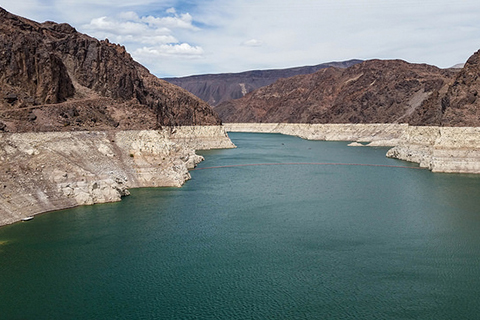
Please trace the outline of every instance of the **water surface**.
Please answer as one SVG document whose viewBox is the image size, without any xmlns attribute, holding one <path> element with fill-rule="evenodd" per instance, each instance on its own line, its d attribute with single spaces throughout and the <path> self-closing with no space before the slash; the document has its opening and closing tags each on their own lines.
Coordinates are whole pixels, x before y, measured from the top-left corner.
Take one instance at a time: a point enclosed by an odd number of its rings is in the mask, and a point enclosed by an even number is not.
<svg viewBox="0 0 480 320">
<path fill-rule="evenodd" d="M 31 221 L 0 228 L 0 319 L 477 319 L 480 312 L 480 177 L 472 175 L 440 174 L 418 169 L 416 165 L 385 157 L 386 148 L 351 148 L 344 142 L 307 141 L 283 135 L 232 133 L 231 137 L 238 149 L 202 152 L 206 159 L 198 168 L 251 164 L 280 163 L 342 163 L 405 166 L 410 168 L 310 164 L 243 166 L 191 171 L 192 179 L 181 188 L 137 189 L 120 203 L 87 206 L 40 215 Z"/>
</svg>

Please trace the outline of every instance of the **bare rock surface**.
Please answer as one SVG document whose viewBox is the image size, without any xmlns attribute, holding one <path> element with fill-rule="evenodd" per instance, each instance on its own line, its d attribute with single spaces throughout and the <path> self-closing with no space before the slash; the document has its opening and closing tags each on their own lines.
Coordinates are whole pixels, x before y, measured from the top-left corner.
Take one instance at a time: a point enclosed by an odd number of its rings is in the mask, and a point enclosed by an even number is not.
<svg viewBox="0 0 480 320">
<path fill-rule="evenodd" d="M 194 150 L 234 147 L 220 124 L 220 120 L 210 106 L 185 90 L 155 77 L 145 68 L 133 60 L 122 46 L 98 40 L 78 32 L 70 25 L 51 22 L 39 23 L 14 15 L 0 8 L 0 225 L 11 223 L 34 214 L 81 205 L 118 201 L 129 193 L 128 188 L 167 186 L 181 186 L 190 176 L 188 170 L 204 159 L 196 154 Z"/>
<path fill-rule="evenodd" d="M 480 50 L 469 58 L 452 85 L 448 89 L 446 95 L 435 105 L 440 108 L 442 115 L 442 125 L 447 126 L 461 126 L 468 127 L 480 125 L 480 99 L 478 96 L 480 92 Z"/>
<path fill-rule="evenodd" d="M 170 127 L 159 130 L 99 131 L 22 133 L 0 133 L 0 225 L 11 223 L 34 214 L 82 205 L 118 201 L 124 196 L 129 194 L 128 188 L 170 186 L 180 186 L 191 177 L 188 171 L 201 161 L 203 157 L 196 155 L 194 150 L 218 148 L 234 148 L 222 126 L 177 127 L 174 133 Z"/>
<path fill-rule="evenodd" d="M 59 24 L 52 22 L 39 23 L 11 14 L 0 7 L 0 131 L 7 132 L 51 131 L 127 129 L 155 129 L 165 126 L 192 125 L 217 125 L 221 122 L 209 105 L 185 90 L 155 77 L 145 68 L 133 60 L 124 47 L 105 40 L 100 41 L 78 32 L 68 24 Z"/>
<path fill-rule="evenodd" d="M 215 108 L 224 122 L 266 122 L 277 123 L 281 122 L 296 123 L 409 123 L 416 112 L 430 97 L 447 91 L 448 87 L 453 81 L 457 72 L 450 70 L 445 70 L 425 64 L 413 64 L 400 60 L 369 60 L 345 69 L 331 68 L 321 70 L 313 74 L 296 76 L 291 78 L 281 79 L 269 86 L 261 88 L 238 100 L 232 100 L 221 104 Z"/>
</svg>

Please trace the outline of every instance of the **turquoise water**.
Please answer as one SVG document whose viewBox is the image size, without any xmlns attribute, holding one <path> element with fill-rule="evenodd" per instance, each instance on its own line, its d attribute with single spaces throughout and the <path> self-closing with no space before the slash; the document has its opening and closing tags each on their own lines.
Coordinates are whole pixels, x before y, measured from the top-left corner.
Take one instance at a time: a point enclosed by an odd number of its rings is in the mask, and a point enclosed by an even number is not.
<svg viewBox="0 0 480 320">
<path fill-rule="evenodd" d="M 480 315 L 480 177 L 471 175 L 435 174 L 409 163 L 385 158 L 386 148 L 351 148 L 344 142 L 307 141 L 283 135 L 231 133 L 237 149 L 204 152 L 206 159 L 198 168 L 247 164 L 282 163 L 342 163 L 405 166 L 409 168 L 333 165 L 273 165 L 228 167 L 192 171 L 192 179 L 181 188 L 137 189 L 120 203 L 87 206 L 40 215 L 31 221 L 0 228 L 0 319 L 478 319 Z"/>
</svg>

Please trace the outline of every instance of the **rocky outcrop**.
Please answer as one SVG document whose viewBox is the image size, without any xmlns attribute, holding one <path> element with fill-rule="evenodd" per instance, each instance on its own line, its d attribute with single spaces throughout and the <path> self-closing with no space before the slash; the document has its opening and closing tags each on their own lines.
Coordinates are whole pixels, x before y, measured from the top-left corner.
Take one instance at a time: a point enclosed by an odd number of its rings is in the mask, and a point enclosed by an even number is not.
<svg viewBox="0 0 480 320">
<path fill-rule="evenodd" d="M 387 157 L 419 163 L 420 167 L 427 168 L 434 172 L 463 173 L 480 173 L 480 127 L 449 127 L 427 126 L 412 126 L 405 124 L 291 124 L 287 123 L 277 124 L 225 123 L 227 131 L 236 132 L 250 132 L 279 133 L 296 136 L 306 139 L 332 141 L 352 141 L 358 143 L 351 146 L 365 145 L 370 146 L 393 146 L 387 153 Z"/>
<path fill-rule="evenodd" d="M 155 77 L 145 68 L 133 60 L 123 46 L 112 44 L 107 40 L 101 41 L 80 33 L 67 24 L 59 24 L 52 22 L 38 23 L 12 14 L 0 8 L 0 132 L 56 131 L 124 129 L 157 129 L 163 126 L 196 125 L 217 125 L 221 122 L 210 106 L 187 91 Z"/>
<path fill-rule="evenodd" d="M 342 68 L 346 68 L 363 61 L 359 60 L 347 60 L 349 61 L 324 63 L 317 65 L 282 69 L 262 70 L 257 70 L 235 73 L 198 75 L 174 78 L 165 78 L 164 80 L 181 87 L 187 90 L 211 105 L 216 106 L 225 101 L 241 98 L 247 94 L 261 87 L 269 85 L 282 78 L 287 78 L 298 75 L 310 74 L 322 69 L 330 67 Z"/>
<path fill-rule="evenodd" d="M 346 69 L 330 68 L 321 70 L 311 75 L 304 75 L 280 80 L 273 84 L 259 89 L 241 99 L 229 101 L 221 104 L 215 108 L 224 122 L 317 123 L 409 123 L 412 119 L 412 115 L 431 97 L 447 91 L 448 86 L 453 80 L 456 72 L 449 70 L 444 70 L 425 64 L 412 64 L 399 60 L 370 60 L 350 67 Z"/>
<path fill-rule="evenodd" d="M 477 97 L 480 92 L 480 51 L 478 51 L 470 57 L 456 78 L 454 82 L 448 89 L 448 91 L 444 97 L 441 97 L 440 101 L 436 104 L 438 110 L 438 106 L 443 113 L 442 122 L 442 126 L 480 126 L 480 99 Z"/>
<path fill-rule="evenodd" d="M 419 163 L 421 167 L 427 168 L 434 172 L 463 173 L 480 173 L 480 128 L 476 127 L 420 127 L 410 126 L 397 146 L 391 149 L 386 153 L 388 157 Z"/>
<path fill-rule="evenodd" d="M 121 197 L 129 194 L 128 188 L 170 186 L 180 186 L 191 177 L 188 171 L 204 158 L 195 154 L 197 149 L 234 148 L 222 126 L 206 126 L 204 127 L 178 127 L 174 129 L 129 131 L 87 132 L 4 133 L 0 134 L 0 225 L 11 223 L 19 220 L 24 217 L 43 212 L 67 208 L 79 205 L 119 201 Z"/>
<path fill-rule="evenodd" d="M 421 107 L 415 110 L 411 117 L 410 123 L 414 125 L 437 125 L 444 126 L 465 127 L 480 126 L 480 102 L 477 98 L 480 87 L 480 51 L 477 52 L 471 56 L 456 75 L 450 86 L 446 90 L 442 90 L 431 95 L 428 100 L 423 103 Z"/>
</svg>

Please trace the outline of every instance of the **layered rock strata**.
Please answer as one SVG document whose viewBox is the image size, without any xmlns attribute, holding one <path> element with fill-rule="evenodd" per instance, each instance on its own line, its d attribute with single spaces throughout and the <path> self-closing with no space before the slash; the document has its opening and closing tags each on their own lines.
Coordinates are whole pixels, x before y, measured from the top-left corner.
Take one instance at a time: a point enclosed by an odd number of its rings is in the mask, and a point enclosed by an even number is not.
<svg viewBox="0 0 480 320">
<path fill-rule="evenodd" d="M 398 144 L 387 152 L 388 157 L 419 163 L 421 167 L 427 168 L 434 172 L 465 173 L 480 173 L 480 127 L 427 127 L 409 126 Z"/>
<path fill-rule="evenodd" d="M 119 201 L 121 197 L 129 194 L 128 188 L 170 186 L 180 186 L 190 178 L 188 169 L 192 168 L 204 158 L 196 155 L 194 150 L 218 148 L 230 148 L 234 146 L 221 126 L 207 126 L 203 127 L 180 127 L 155 130 L 84 132 L 7 133 L 0 133 L 0 225 L 12 223 L 28 216 L 43 212 L 73 207 L 79 205 Z"/>
<path fill-rule="evenodd" d="M 388 146 L 393 147 L 387 153 L 387 157 L 390 157 L 417 163 L 421 166 L 435 172 L 462 173 L 480 173 L 480 127 L 449 127 L 427 126 L 412 126 L 405 124 L 297 124 L 283 123 L 279 124 L 247 123 L 229 123 L 225 125 L 227 131 L 236 132 L 251 132 L 278 133 L 297 136 L 306 139 L 332 141 L 352 141 L 360 143 L 368 142 L 367 146 Z"/>
</svg>

